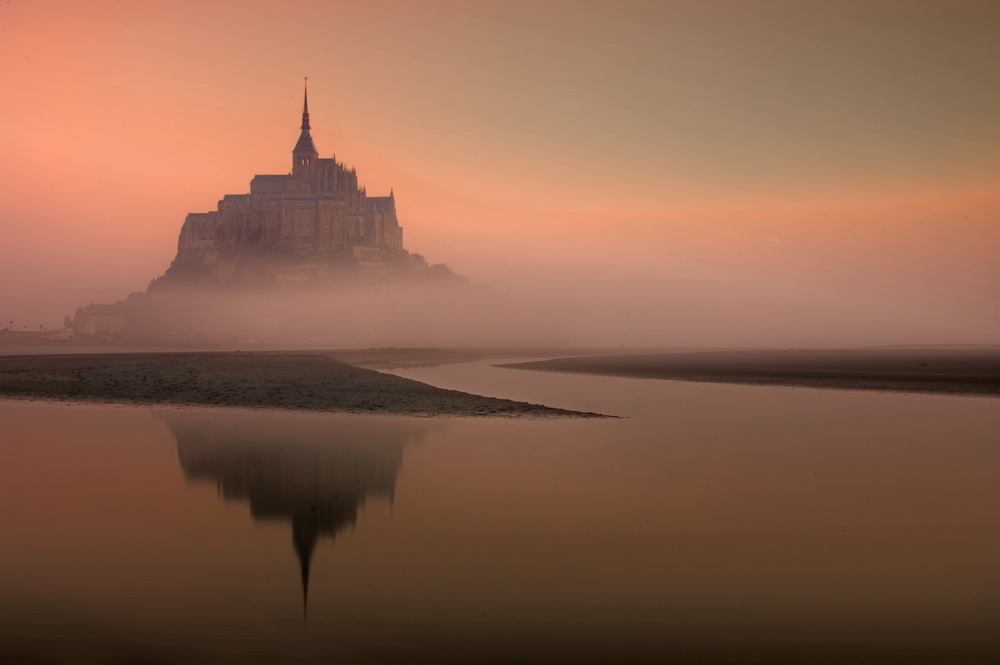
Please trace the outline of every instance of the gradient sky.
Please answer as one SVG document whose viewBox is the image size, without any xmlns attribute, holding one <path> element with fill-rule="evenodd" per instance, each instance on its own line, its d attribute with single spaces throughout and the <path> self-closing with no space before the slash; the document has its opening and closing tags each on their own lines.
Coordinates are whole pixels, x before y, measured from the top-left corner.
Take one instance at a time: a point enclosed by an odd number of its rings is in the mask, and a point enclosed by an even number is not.
<svg viewBox="0 0 1000 665">
<path fill-rule="evenodd" d="M 577 342 L 630 344 L 811 344 L 1000 342 L 1000 6 L 995 2 L 940 1 L 484 2 L 58 2 L 0 1 L 0 320 L 52 327 L 81 303 L 113 301 L 143 287 L 168 267 L 185 213 L 213 209 L 223 194 L 247 192 L 254 173 L 287 173 L 300 119 L 302 76 L 309 76 L 313 135 L 319 151 L 355 166 L 370 195 L 395 193 L 407 248 L 514 297 L 562 303 L 583 312 Z"/>
</svg>

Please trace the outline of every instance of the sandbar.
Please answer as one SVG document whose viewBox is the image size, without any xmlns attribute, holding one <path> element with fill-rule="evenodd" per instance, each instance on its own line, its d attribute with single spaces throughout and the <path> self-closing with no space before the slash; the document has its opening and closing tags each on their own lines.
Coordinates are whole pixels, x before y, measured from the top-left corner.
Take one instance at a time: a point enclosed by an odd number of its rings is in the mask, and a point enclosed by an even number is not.
<svg viewBox="0 0 1000 665">
<path fill-rule="evenodd" d="M 303 352 L 181 352 L 173 353 L 129 353 L 0 357 L 0 397 L 134 404 L 162 404 L 186 406 L 206 406 L 425 416 L 563 417 L 600 417 L 604 416 L 437 388 L 428 384 L 340 362 L 323 353 Z"/>
<path fill-rule="evenodd" d="M 940 348 L 922 349 L 902 348 L 874 349 L 752 351 L 717 351 L 705 352 L 579 356 L 497 365 L 510 368 L 626 377 L 726 383 L 797 386 L 817 388 L 995 396 L 1000 395 L 1000 348 Z"/>
</svg>

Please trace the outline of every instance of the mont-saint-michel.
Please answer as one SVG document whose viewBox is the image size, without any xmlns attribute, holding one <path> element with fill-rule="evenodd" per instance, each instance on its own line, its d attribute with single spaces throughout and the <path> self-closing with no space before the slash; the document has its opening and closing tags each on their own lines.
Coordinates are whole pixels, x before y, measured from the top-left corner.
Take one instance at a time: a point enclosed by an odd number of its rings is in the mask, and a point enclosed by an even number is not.
<svg viewBox="0 0 1000 665">
<path fill-rule="evenodd" d="M 284 174 L 257 174 L 250 180 L 248 193 L 223 195 L 214 211 L 188 213 L 180 229 L 176 256 L 164 274 L 150 282 L 148 289 L 115 303 L 82 305 L 66 322 L 75 335 L 117 339 L 138 338 L 147 339 L 179 334 L 231 339 L 237 334 L 273 333 L 284 314 L 269 305 L 268 297 L 277 297 L 287 306 L 288 299 L 335 289 L 425 285 L 465 286 L 469 283 L 442 263 L 429 265 L 422 256 L 405 250 L 393 190 L 385 196 L 369 196 L 356 171 L 334 157 L 322 158 L 312 138 L 307 89 L 304 90 L 300 134 L 291 154 L 291 170 Z M 239 310 L 224 323 L 213 319 L 220 307 Z M 312 309 L 313 302 L 299 309 Z"/>
<path fill-rule="evenodd" d="M 360 186 L 356 170 L 332 158 L 321 158 L 311 135 L 307 91 L 305 91 L 300 136 L 292 151 L 292 167 L 290 173 L 277 175 L 257 175 L 251 180 L 249 194 L 225 194 L 214 211 L 188 214 L 181 229 L 176 258 L 165 278 L 209 276 L 215 281 L 242 281 L 300 283 L 322 279 L 331 275 L 331 266 L 354 262 L 368 270 L 386 270 L 411 258 L 403 248 L 403 231 L 397 218 L 394 192 L 390 191 L 388 196 L 368 196 L 364 186 Z M 408 261 L 419 269 L 422 261 Z"/>
</svg>

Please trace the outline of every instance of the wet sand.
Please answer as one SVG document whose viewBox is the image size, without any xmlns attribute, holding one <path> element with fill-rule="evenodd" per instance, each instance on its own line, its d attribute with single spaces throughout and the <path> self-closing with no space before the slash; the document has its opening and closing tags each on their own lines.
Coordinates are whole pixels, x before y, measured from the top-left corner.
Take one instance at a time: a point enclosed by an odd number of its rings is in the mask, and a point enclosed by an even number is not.
<svg viewBox="0 0 1000 665">
<path fill-rule="evenodd" d="M 601 417 L 597 415 L 437 388 L 420 382 L 346 364 L 324 354 L 301 352 L 189 352 L 179 353 L 98 354 L 0 357 L 0 396 L 23 398 L 133 404 L 235 407 L 432 416 L 571 417 Z"/>
<path fill-rule="evenodd" d="M 835 350 L 739 351 L 571 357 L 498 365 L 517 369 L 704 382 L 797 386 L 821 388 L 979 395 L 1000 395 L 1000 349 L 856 349 Z"/>
</svg>

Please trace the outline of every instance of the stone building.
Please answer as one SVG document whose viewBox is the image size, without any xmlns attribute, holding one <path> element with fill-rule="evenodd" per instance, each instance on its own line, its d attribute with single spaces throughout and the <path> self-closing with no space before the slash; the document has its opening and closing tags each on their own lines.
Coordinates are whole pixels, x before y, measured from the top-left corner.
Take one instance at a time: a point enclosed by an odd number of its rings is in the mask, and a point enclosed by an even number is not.
<svg viewBox="0 0 1000 665">
<path fill-rule="evenodd" d="M 73 321 L 73 330 L 76 334 L 89 335 L 113 335 L 123 333 L 126 327 L 126 319 L 129 311 L 123 302 L 108 305 L 102 304 L 91 304 L 86 307 L 79 307 Z"/>
<path fill-rule="evenodd" d="M 328 270 L 332 257 L 349 258 L 372 267 L 389 262 L 393 253 L 403 254 L 402 230 L 398 223 L 393 192 L 384 197 L 369 197 L 364 187 L 359 187 L 356 171 L 333 158 L 320 158 L 311 135 L 306 91 L 302 117 L 301 134 L 292 152 L 291 173 L 279 175 L 257 175 L 251 180 L 249 193 L 224 195 L 215 211 L 188 214 L 179 237 L 177 257 L 168 275 L 207 269 L 219 282 L 256 271 L 256 276 L 279 282 L 307 281 Z"/>
<path fill-rule="evenodd" d="M 188 214 L 179 234 L 177 255 L 165 274 L 151 281 L 148 289 L 113 304 L 81 307 L 70 322 L 76 334 L 135 339 L 176 339 L 231 338 L 271 325 L 277 318 L 275 301 L 257 300 L 251 313 L 236 317 L 232 308 L 220 308 L 214 298 L 224 293 L 238 299 L 246 286 L 254 293 L 317 293 L 330 286 L 381 287 L 410 284 L 465 286 L 469 282 L 442 264 L 429 265 L 420 254 L 411 254 L 403 248 L 403 234 L 397 218 L 394 194 L 369 198 L 364 187 L 359 187 L 356 171 L 333 158 L 320 158 L 311 136 L 307 93 L 305 94 L 300 136 L 292 151 L 292 171 L 281 175 L 255 175 L 246 194 L 225 194 L 214 211 Z"/>
</svg>

